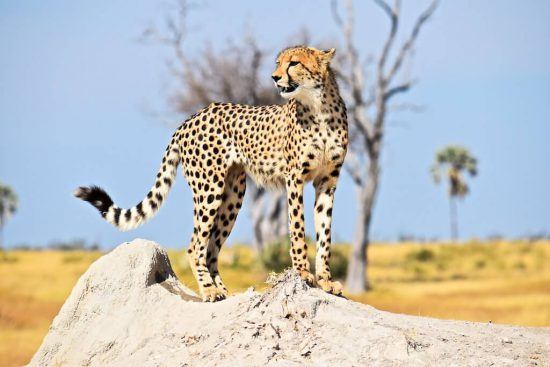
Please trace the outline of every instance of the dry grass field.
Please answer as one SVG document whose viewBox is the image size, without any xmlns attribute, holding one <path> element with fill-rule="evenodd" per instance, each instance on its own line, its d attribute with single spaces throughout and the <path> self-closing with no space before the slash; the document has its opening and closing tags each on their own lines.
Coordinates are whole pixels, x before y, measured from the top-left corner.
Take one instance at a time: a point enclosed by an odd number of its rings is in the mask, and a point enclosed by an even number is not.
<svg viewBox="0 0 550 367">
<path fill-rule="evenodd" d="M 458 245 L 403 243 L 371 246 L 369 274 L 373 290 L 352 299 L 370 304 L 383 310 L 424 316 L 531 326 L 550 326 L 550 241 L 511 241 L 473 242 Z M 78 278 L 101 253 L 73 251 L 11 251 L 0 263 L 0 366 L 20 365 L 27 362 L 39 345 L 54 317 Z M 237 246 L 225 248 L 220 259 L 224 278 L 231 291 L 238 292 L 252 286 L 262 290 L 267 275 L 248 246 Z M 172 264 L 181 281 L 196 290 L 183 250 L 169 252 Z M 339 250 L 345 253 L 350 249 L 342 244 Z"/>
</svg>

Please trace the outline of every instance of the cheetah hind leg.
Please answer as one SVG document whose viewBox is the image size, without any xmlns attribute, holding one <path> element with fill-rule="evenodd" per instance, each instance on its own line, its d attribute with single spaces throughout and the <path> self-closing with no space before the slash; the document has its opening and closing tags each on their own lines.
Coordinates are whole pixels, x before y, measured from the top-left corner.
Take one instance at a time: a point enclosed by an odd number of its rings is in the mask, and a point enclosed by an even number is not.
<svg viewBox="0 0 550 367">
<path fill-rule="evenodd" d="M 225 298 L 228 294 L 227 289 L 223 282 L 218 269 L 218 256 L 221 248 L 230 234 L 242 204 L 246 188 L 246 174 L 243 168 L 238 166 L 232 166 L 226 176 L 224 190 L 222 197 L 222 203 L 218 209 L 216 220 L 212 231 L 213 233 L 208 246 L 207 262 L 210 274 L 219 292 Z"/>
<path fill-rule="evenodd" d="M 208 247 L 211 238 L 214 237 L 214 224 L 216 220 L 217 212 L 222 203 L 223 186 L 208 184 L 209 189 L 197 194 L 197 190 L 194 190 L 195 197 L 199 195 L 205 198 L 205 200 L 198 200 L 194 198 L 194 230 L 191 245 L 188 251 L 190 264 L 191 268 L 199 286 L 199 290 L 204 301 L 210 302 L 214 302 L 225 298 L 224 294 L 219 290 L 211 276 L 207 261 Z"/>
</svg>

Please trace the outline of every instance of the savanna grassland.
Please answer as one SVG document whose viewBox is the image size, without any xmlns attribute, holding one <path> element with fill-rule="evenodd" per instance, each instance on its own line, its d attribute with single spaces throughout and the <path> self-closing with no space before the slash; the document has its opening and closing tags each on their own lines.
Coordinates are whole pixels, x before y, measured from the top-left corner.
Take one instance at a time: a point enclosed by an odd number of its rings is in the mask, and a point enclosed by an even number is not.
<svg viewBox="0 0 550 367">
<path fill-rule="evenodd" d="M 476 242 L 472 241 L 464 244 L 426 244 L 408 243 L 371 245 L 369 274 L 372 290 L 350 298 L 387 311 L 442 318 L 501 323 L 529 326 L 550 326 L 550 241 L 506 241 Z M 79 277 L 101 253 L 80 251 L 10 251 L 0 261 L 0 366 L 22 365 L 28 361 L 41 342 L 52 320 Z M 251 249 L 245 246 L 236 245 L 222 250 L 220 261 L 222 275 L 231 292 L 238 292 L 252 286 L 260 290 L 266 287 L 264 283 L 267 273 Z M 172 265 L 182 282 L 196 291 L 196 285 L 187 264 L 185 251 L 170 251 Z M 338 252 L 345 256 L 349 250 L 346 245 L 336 245 Z"/>
</svg>

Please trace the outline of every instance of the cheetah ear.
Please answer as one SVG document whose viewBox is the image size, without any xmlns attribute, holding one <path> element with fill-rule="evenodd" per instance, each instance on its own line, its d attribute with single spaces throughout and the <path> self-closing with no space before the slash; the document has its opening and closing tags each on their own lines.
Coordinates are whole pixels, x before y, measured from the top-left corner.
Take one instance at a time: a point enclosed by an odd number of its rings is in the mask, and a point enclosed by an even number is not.
<svg viewBox="0 0 550 367">
<path fill-rule="evenodd" d="M 328 64 L 332 59 L 335 53 L 335 48 L 330 48 L 329 50 L 325 50 L 321 51 L 321 57 L 322 61 Z"/>
</svg>

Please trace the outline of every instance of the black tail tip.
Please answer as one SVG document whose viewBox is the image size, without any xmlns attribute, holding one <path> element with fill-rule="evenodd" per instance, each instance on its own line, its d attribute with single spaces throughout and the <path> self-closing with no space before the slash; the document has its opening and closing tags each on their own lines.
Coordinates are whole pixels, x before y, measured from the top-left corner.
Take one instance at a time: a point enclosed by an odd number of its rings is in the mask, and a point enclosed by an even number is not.
<svg viewBox="0 0 550 367">
<path fill-rule="evenodd" d="M 109 195 L 101 188 L 97 186 L 91 186 L 89 187 L 80 187 L 75 190 L 74 196 L 88 202 L 92 205 L 102 213 L 106 213 L 113 204 L 113 202 Z"/>
</svg>

